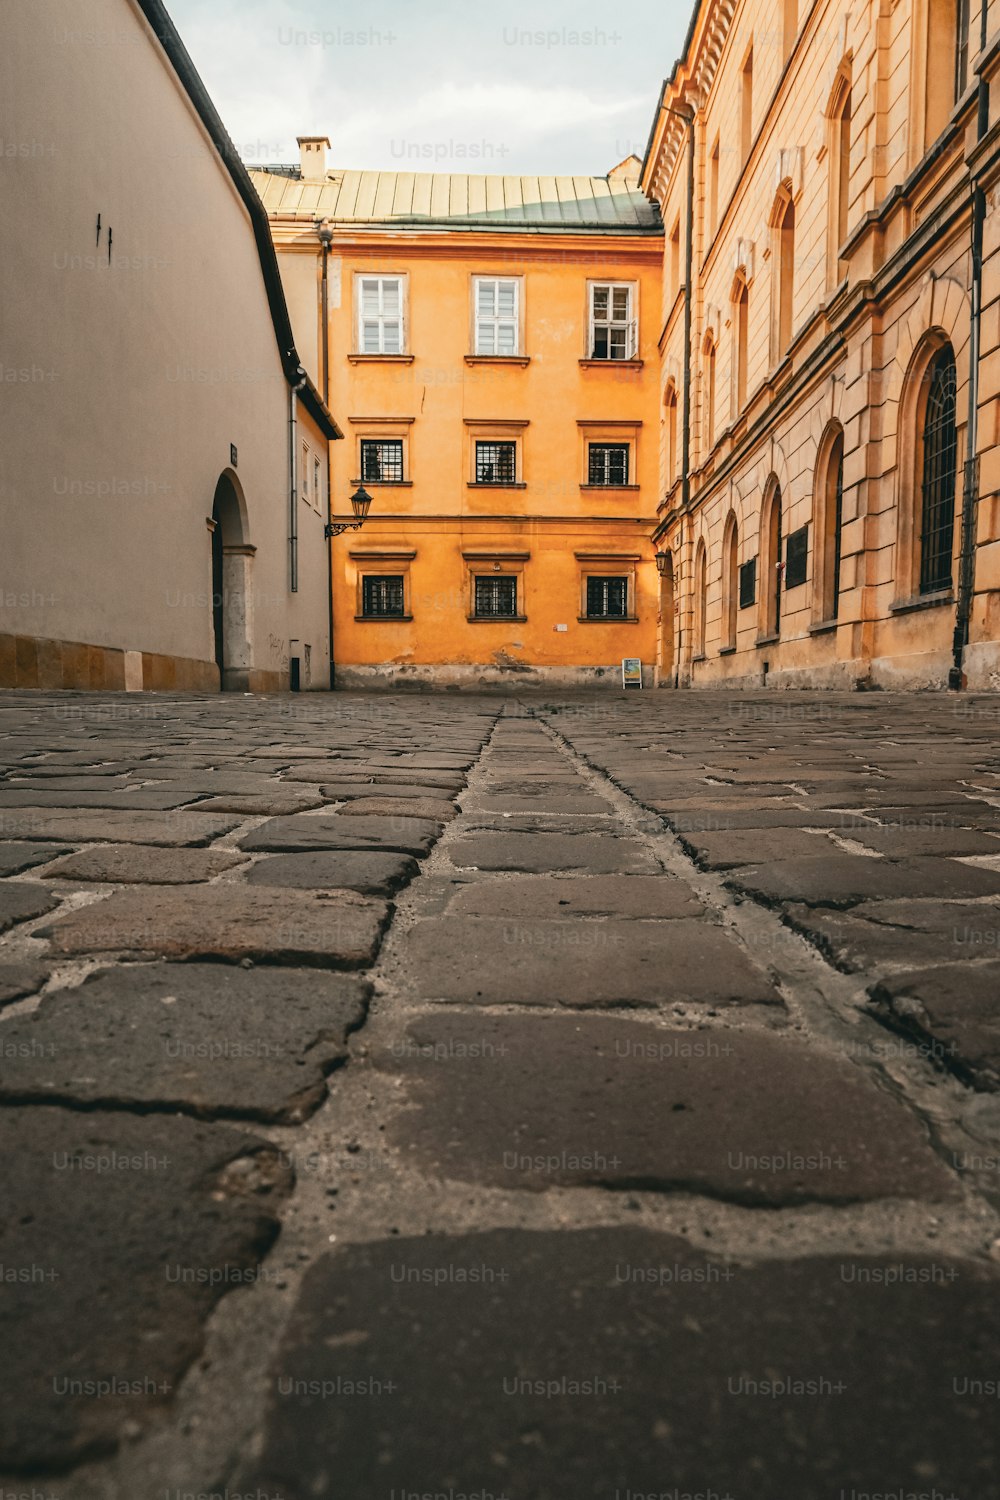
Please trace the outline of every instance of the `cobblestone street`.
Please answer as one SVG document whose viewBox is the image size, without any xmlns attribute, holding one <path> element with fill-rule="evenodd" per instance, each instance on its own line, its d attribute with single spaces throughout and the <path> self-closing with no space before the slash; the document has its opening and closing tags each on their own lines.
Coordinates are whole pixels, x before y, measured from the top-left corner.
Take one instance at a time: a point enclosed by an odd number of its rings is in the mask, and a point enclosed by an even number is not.
<svg viewBox="0 0 1000 1500">
<path fill-rule="evenodd" d="M 247 697 L 1 694 L 0 1131 L 7 1178 L 0 1211 L 1 1333 L 10 1396 L 0 1420 L 0 1492 L 57 1500 L 179 1500 L 190 1494 L 289 1500 L 643 1500 L 858 1500 L 867 1495 L 997 1500 L 1000 1484 L 1000 702 L 940 695 L 608 693 L 583 698 L 417 695 Z"/>
</svg>

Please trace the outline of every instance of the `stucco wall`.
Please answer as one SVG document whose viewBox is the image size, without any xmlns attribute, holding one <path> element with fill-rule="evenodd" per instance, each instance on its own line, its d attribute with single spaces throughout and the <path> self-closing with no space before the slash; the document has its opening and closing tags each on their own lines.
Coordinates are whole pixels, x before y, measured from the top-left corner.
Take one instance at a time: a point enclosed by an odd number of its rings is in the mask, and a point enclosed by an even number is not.
<svg viewBox="0 0 1000 1500">
<path fill-rule="evenodd" d="M 5 46 L 0 57 L 1 135 L 22 150 L 2 158 L 4 213 L 0 222 L 0 295 L 4 310 L 2 413 L 2 531 L 0 634 L 79 642 L 199 662 L 213 662 L 211 546 L 207 526 L 216 485 L 236 445 L 253 556 L 253 667 L 266 678 L 286 671 L 291 639 L 311 643 L 314 660 L 327 657 L 325 552 L 320 514 L 300 506 L 300 590 L 289 594 L 287 439 L 288 397 L 248 214 L 198 117 L 137 7 L 127 0 L 10 0 L 4 9 Z"/>
</svg>

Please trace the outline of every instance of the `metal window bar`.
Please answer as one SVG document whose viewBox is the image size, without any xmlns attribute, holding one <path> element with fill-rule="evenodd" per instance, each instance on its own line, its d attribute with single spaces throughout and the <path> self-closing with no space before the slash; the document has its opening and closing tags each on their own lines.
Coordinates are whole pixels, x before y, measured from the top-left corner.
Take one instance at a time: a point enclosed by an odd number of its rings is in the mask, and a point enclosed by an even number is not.
<svg viewBox="0 0 1000 1500">
<path fill-rule="evenodd" d="M 514 618 L 517 614 L 517 578 L 512 576 L 488 576 L 476 576 L 475 583 L 475 616 L 483 618 Z"/>
<path fill-rule="evenodd" d="M 378 618 L 398 618 L 404 616 L 404 580 L 402 575 L 373 575 L 363 577 L 362 594 L 362 612 L 365 617 Z"/>
<path fill-rule="evenodd" d="M 382 483 L 403 482 L 403 444 L 401 439 L 376 441 L 372 440 L 363 440 L 361 444 L 362 472 L 362 480 L 367 482 Z"/>
<path fill-rule="evenodd" d="M 924 423 L 920 586 L 920 594 L 927 594 L 949 589 L 953 583 L 953 556 L 958 454 L 956 411 L 957 401 L 957 372 L 954 358 L 949 349 L 938 357 L 932 369 Z"/>
<path fill-rule="evenodd" d="M 480 484 L 512 484 L 516 482 L 516 442 L 476 442 L 476 482 Z"/>
<path fill-rule="evenodd" d="M 590 485 L 611 486 L 624 486 L 628 484 L 629 462 L 629 448 L 627 444 L 589 444 L 588 476 Z"/>
<path fill-rule="evenodd" d="M 589 577 L 587 581 L 587 619 L 627 619 L 628 585 L 628 577 Z"/>
</svg>

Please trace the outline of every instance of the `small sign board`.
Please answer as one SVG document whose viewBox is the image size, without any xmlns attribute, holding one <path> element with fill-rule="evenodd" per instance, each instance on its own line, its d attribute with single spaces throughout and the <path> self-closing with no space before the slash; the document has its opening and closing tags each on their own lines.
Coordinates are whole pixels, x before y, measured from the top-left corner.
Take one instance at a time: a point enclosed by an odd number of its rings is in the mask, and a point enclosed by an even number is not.
<svg viewBox="0 0 1000 1500">
<path fill-rule="evenodd" d="M 640 658 L 623 658 L 622 663 L 622 683 L 623 689 L 636 688 L 642 689 L 642 663 Z"/>
<path fill-rule="evenodd" d="M 230 459 L 232 467 L 236 468 L 238 464 L 238 454 L 237 445 L 230 443 Z"/>
</svg>

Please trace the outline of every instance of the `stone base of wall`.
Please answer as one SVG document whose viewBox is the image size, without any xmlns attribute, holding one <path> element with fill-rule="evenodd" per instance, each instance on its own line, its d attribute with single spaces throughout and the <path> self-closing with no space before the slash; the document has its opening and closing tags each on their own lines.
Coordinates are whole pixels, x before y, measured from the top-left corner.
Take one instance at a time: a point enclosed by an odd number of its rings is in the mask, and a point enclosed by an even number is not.
<svg viewBox="0 0 1000 1500">
<path fill-rule="evenodd" d="M 0 688 L 91 691 L 183 691 L 218 692 L 219 676 L 215 663 L 145 652 L 141 653 L 76 642 L 0 634 Z M 251 673 L 249 691 L 273 691 L 288 686 L 279 673 Z M 260 687 L 253 679 L 261 678 Z"/>
<path fill-rule="evenodd" d="M 335 677 L 337 689 L 437 691 L 443 690 L 498 691 L 514 694 L 528 690 L 543 689 L 551 691 L 574 692 L 596 689 L 622 690 L 621 665 L 602 667 L 579 666 L 500 668 L 490 664 L 458 665 L 343 665 L 337 664 Z M 654 681 L 653 667 L 643 667 L 643 688 L 652 688 Z"/>
</svg>

